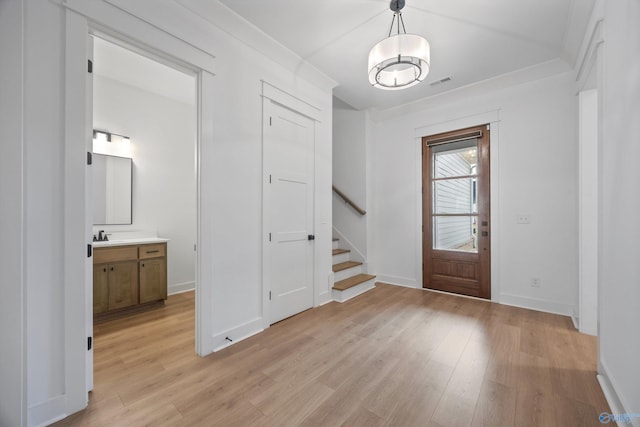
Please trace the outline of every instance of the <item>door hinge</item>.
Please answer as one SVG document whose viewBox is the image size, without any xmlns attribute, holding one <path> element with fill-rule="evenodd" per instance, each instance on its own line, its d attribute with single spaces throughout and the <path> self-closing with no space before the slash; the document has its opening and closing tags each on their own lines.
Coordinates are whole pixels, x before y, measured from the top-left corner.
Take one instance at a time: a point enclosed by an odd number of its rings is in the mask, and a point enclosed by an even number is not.
<svg viewBox="0 0 640 427">
<path fill-rule="evenodd" d="M 269 182 L 271 185 L 272 181 L 272 176 L 270 173 L 269 178 Z"/>
<path fill-rule="evenodd" d="M 91 152 L 87 152 L 87 165 L 92 165 L 92 154 Z"/>
<path fill-rule="evenodd" d="M 194 252 L 197 251 L 197 244 L 194 244 Z"/>
<path fill-rule="evenodd" d="M 270 242 L 271 242 L 272 239 L 271 234 L 270 232 L 268 237 Z"/>
<path fill-rule="evenodd" d="M 90 60 L 88 60 L 88 73 L 92 73 L 93 71 L 93 62 Z"/>
<path fill-rule="evenodd" d="M 87 244 L 87 257 L 91 257 L 92 255 L 92 246 L 91 244 Z"/>
<path fill-rule="evenodd" d="M 270 115 L 269 122 L 269 126 L 272 126 L 272 118 Z"/>
<path fill-rule="evenodd" d="M 273 299 L 272 298 L 272 295 L 270 290 L 269 292 L 269 300 Z"/>
<path fill-rule="evenodd" d="M 87 340 L 88 345 L 87 349 L 88 351 L 92 349 L 92 338 L 90 335 Z"/>
</svg>

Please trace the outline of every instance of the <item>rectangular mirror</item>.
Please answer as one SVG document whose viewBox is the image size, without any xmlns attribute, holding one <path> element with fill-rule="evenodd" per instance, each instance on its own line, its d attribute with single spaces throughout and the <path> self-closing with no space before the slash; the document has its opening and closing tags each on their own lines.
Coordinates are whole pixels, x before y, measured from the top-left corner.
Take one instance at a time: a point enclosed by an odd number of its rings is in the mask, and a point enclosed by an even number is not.
<svg viewBox="0 0 640 427">
<path fill-rule="evenodd" d="M 121 157 L 99 154 L 93 154 L 92 164 L 93 178 L 93 225 L 123 225 L 132 223 L 132 159 Z"/>
</svg>

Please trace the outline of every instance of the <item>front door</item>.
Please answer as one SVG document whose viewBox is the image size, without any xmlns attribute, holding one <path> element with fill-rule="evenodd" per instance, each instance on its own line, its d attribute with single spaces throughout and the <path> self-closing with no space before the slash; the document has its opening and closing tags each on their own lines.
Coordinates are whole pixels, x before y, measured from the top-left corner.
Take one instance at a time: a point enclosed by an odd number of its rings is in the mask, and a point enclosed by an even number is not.
<svg viewBox="0 0 640 427">
<path fill-rule="evenodd" d="M 270 300 L 270 324 L 296 314 L 313 306 L 313 262 L 314 258 L 313 237 L 314 163 L 314 121 L 265 98 L 264 103 L 264 168 L 265 175 L 264 198 L 264 209 L 267 244 L 265 262 L 265 279 L 267 283 Z"/>
<path fill-rule="evenodd" d="M 423 287 L 433 289 L 489 299 L 491 295 L 490 288 L 490 198 L 489 150 L 490 132 L 488 125 L 425 137 L 422 141 L 423 167 Z"/>
</svg>

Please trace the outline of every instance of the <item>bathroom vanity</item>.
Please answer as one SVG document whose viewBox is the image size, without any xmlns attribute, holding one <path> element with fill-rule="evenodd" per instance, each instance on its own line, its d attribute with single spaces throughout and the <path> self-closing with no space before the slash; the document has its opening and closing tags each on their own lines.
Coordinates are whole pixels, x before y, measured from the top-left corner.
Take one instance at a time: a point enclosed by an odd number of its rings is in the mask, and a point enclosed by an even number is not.
<svg viewBox="0 0 640 427">
<path fill-rule="evenodd" d="M 94 321 L 104 320 L 144 310 L 164 304 L 167 297 L 167 239 L 151 238 L 153 239 L 137 239 L 94 243 L 93 258 L 93 305 Z"/>
</svg>

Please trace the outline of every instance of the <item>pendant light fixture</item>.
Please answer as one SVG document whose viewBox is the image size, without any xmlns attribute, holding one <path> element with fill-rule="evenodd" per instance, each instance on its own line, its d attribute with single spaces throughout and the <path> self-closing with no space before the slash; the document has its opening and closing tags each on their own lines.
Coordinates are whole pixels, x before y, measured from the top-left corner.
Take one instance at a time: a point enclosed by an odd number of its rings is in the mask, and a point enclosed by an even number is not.
<svg viewBox="0 0 640 427">
<path fill-rule="evenodd" d="M 394 13 L 388 37 L 378 43 L 371 49 L 368 60 L 369 82 L 375 87 L 387 90 L 395 90 L 408 88 L 424 80 L 429 72 L 430 64 L 430 46 L 426 38 L 413 34 L 407 34 L 405 28 L 401 10 L 405 5 L 405 0 L 391 0 L 390 8 Z M 397 27 L 396 34 L 392 34 L 395 23 Z M 402 24 L 402 33 L 400 28 Z"/>
</svg>

